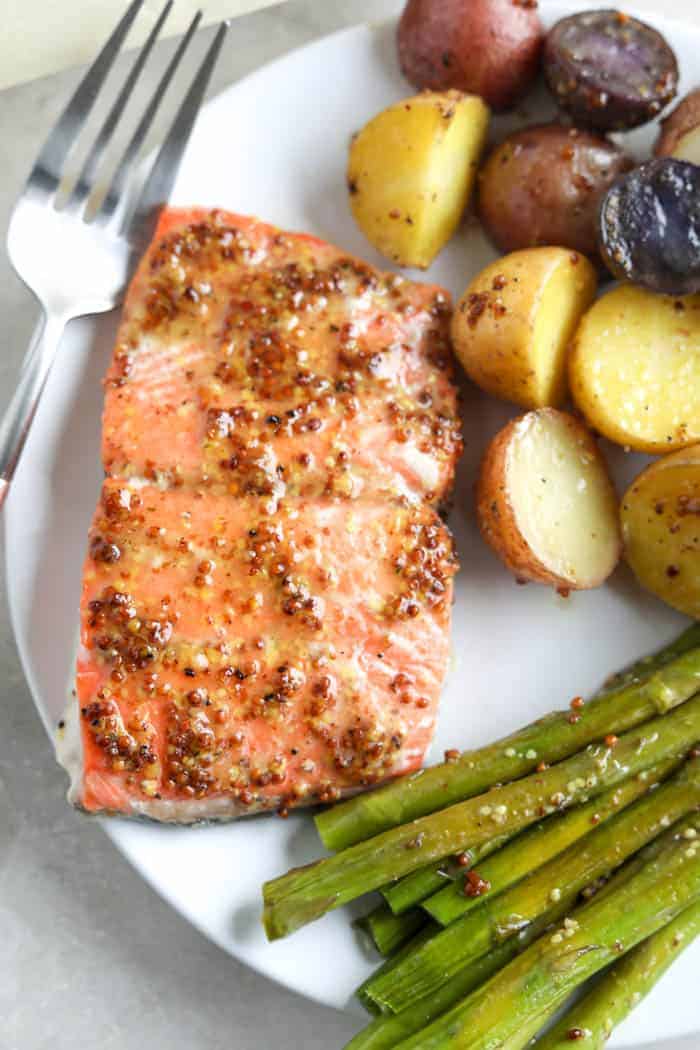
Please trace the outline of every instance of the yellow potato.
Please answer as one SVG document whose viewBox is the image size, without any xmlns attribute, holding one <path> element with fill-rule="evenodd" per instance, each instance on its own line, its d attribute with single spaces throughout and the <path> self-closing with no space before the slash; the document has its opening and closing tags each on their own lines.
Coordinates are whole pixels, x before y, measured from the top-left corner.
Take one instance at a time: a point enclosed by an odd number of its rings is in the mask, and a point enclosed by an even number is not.
<svg viewBox="0 0 700 1050">
<path fill-rule="evenodd" d="M 700 444 L 677 451 L 654 462 L 641 473 L 626 492 L 622 502 L 621 513 L 625 558 L 642 585 L 671 606 L 700 620 Z"/>
<path fill-rule="evenodd" d="M 566 395 L 566 353 L 578 322 L 593 300 L 597 284 L 597 273 L 589 260 L 577 252 L 557 247 L 540 247 L 513 252 L 487 267 L 469 285 L 455 312 L 452 324 L 452 338 L 456 353 L 470 378 L 481 388 L 493 395 L 529 408 L 561 405 Z"/>
<path fill-rule="evenodd" d="M 569 363 L 569 385 L 575 402 L 593 427 L 612 441 L 635 450 L 651 453 L 664 453 L 700 441 L 700 294 L 676 298 L 656 294 L 626 283 L 616 288 L 599 299 L 583 318 L 575 337 Z"/>
<path fill-rule="evenodd" d="M 376 116 L 359 132 L 351 145 L 347 175 L 351 207 L 356 221 L 370 242 L 384 255 L 403 266 L 427 268 L 457 228 L 471 193 L 489 122 L 489 109 L 479 97 L 448 90 L 444 93 L 426 92 L 393 105 Z"/>
<path fill-rule="evenodd" d="M 608 577 L 619 560 L 621 545 L 617 500 L 607 469 L 589 429 L 573 416 L 549 407 L 518 416 L 497 434 L 486 450 L 477 483 L 477 519 L 484 539 L 517 578 L 549 584 L 563 591 L 596 587 Z"/>
</svg>

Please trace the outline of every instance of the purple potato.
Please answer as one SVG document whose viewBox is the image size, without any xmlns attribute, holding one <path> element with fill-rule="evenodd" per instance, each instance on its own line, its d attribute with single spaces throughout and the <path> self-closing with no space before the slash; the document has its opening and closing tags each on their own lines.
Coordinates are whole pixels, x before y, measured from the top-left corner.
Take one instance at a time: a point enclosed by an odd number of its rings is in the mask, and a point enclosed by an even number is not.
<svg viewBox="0 0 700 1050">
<path fill-rule="evenodd" d="M 572 115 L 577 123 L 605 131 L 632 128 L 653 120 L 675 96 L 678 83 L 678 67 L 674 53 L 662 35 L 647 24 L 615 10 L 599 10 L 572 15 L 557 22 L 546 36 L 543 61 L 546 81 L 558 104 Z"/>
<path fill-rule="evenodd" d="M 700 166 L 670 158 L 663 158 L 650 161 L 622 176 L 611 186 L 602 201 L 599 220 L 599 244 L 603 260 L 615 277 L 628 279 L 653 291 L 670 295 L 683 295 L 700 292 Z"/>
</svg>

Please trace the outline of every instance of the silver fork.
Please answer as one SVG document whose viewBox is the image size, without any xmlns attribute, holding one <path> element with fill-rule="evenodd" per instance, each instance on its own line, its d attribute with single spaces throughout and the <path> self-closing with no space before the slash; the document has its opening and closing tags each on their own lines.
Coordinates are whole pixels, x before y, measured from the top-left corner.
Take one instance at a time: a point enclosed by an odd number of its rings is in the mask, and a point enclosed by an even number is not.
<svg viewBox="0 0 700 1050">
<path fill-rule="evenodd" d="M 100 162 L 173 3 L 168 1 L 132 66 L 90 150 L 63 206 L 57 208 L 57 198 L 67 159 L 144 0 L 133 1 L 76 90 L 41 151 L 12 214 L 7 237 L 7 252 L 15 271 L 34 294 L 43 313 L 26 354 L 15 393 L 0 426 L 0 508 L 5 500 L 67 321 L 80 316 L 108 311 L 118 303 L 133 267 L 152 236 L 161 206 L 166 203 L 229 24 L 221 23 L 179 109 L 139 194 L 136 189 L 139 152 L 170 82 L 199 24 L 202 13 L 198 11 L 176 50 L 121 157 L 104 198 L 94 215 L 87 214 Z"/>
</svg>

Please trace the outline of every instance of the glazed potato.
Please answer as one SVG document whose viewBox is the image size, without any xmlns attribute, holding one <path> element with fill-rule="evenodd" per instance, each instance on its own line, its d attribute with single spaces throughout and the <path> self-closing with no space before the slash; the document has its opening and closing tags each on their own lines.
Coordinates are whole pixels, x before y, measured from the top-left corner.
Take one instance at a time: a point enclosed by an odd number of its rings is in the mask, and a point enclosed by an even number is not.
<svg viewBox="0 0 700 1050">
<path fill-rule="evenodd" d="M 657 460 L 641 473 L 626 492 L 622 502 L 621 513 L 625 558 L 642 585 L 671 606 L 696 619 L 700 619 L 700 445 L 694 445 Z"/>
<path fill-rule="evenodd" d="M 629 169 L 632 163 L 618 147 L 597 135 L 556 124 L 532 126 L 512 134 L 492 151 L 480 172 L 478 208 L 480 218 L 499 249 L 506 252 L 537 245 L 556 245 L 576 250 L 593 258 L 597 258 L 597 217 L 601 197 L 620 173 Z"/>
<path fill-rule="evenodd" d="M 584 316 L 575 336 L 569 361 L 569 385 L 573 398 L 591 426 L 614 442 L 642 452 L 663 453 L 700 441 L 700 294 L 678 298 L 662 296 L 628 284 L 617 287 L 600 298 Z"/>
<path fill-rule="evenodd" d="M 652 291 L 668 295 L 681 296 L 700 292 L 700 166 L 670 157 L 660 157 L 644 163 L 618 178 L 606 193 L 602 201 L 599 214 L 599 248 L 604 263 L 615 277 L 632 281 Z"/>
<path fill-rule="evenodd" d="M 656 156 L 669 156 L 700 165 L 700 87 L 688 94 L 661 123 L 661 131 L 655 147 Z"/>
<path fill-rule="evenodd" d="M 471 193 L 489 122 L 489 110 L 479 97 L 449 91 L 445 93 L 426 92 L 393 105 L 373 118 L 356 136 L 351 145 L 348 168 L 348 185 L 352 211 L 358 224 L 371 243 L 384 255 L 403 266 L 427 268 L 457 228 Z"/>
<path fill-rule="evenodd" d="M 519 579 L 549 584 L 562 591 L 597 587 L 610 575 L 619 560 L 621 543 L 617 501 L 608 471 L 591 434 L 581 422 L 566 413 L 546 407 L 526 414 L 510 422 L 492 441 L 484 456 L 477 485 L 477 518 L 482 535 L 511 572 Z"/>
<path fill-rule="evenodd" d="M 678 81 L 678 67 L 674 52 L 661 34 L 651 26 L 616 10 L 605 9 L 574 14 L 558 21 L 547 34 L 543 60 L 545 78 L 558 104 L 569 112 L 577 123 L 604 131 L 634 128 L 655 118 L 675 95 Z"/>
<path fill-rule="evenodd" d="M 580 319 L 595 297 L 597 275 L 594 266 L 581 254 L 557 247 L 541 247 L 512 253 L 486 267 L 469 285 L 453 316 L 452 341 L 457 355 L 470 378 L 482 389 L 493 395 L 529 408 L 561 405 L 566 395 L 566 357 L 568 346 Z"/>
<path fill-rule="evenodd" d="M 418 88 L 444 89 L 455 88 L 480 95 L 495 110 L 503 110 L 516 104 L 528 90 L 537 73 L 544 34 L 535 4 L 520 3 L 510 0 L 408 0 L 399 23 L 397 40 L 400 65 L 407 79 Z"/>
</svg>

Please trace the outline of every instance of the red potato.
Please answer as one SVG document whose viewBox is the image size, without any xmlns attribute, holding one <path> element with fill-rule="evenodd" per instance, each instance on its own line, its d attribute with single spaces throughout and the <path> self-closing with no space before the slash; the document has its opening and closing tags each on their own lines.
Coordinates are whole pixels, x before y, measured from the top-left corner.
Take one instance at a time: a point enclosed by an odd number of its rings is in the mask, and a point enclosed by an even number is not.
<svg viewBox="0 0 700 1050">
<path fill-rule="evenodd" d="M 600 201 L 617 176 L 633 167 L 632 161 L 612 142 L 589 132 L 556 124 L 531 126 L 510 135 L 491 152 L 480 172 L 478 186 L 478 213 L 483 224 L 499 249 L 506 253 L 521 249 L 544 245 L 569 248 L 594 259 L 598 258 L 597 237 L 597 220 Z"/>
<path fill-rule="evenodd" d="M 615 568 L 621 554 L 621 538 L 616 495 L 606 466 L 593 437 L 585 425 L 568 413 L 545 407 L 516 418 L 504 427 L 489 444 L 481 465 L 476 491 L 478 524 L 483 537 L 516 578 L 550 585 L 562 591 L 599 587 Z"/>
<path fill-rule="evenodd" d="M 670 156 L 700 165 L 700 87 L 684 97 L 674 109 L 661 123 L 661 130 L 655 146 L 655 155 L 660 156 Z"/>
<path fill-rule="evenodd" d="M 398 26 L 398 51 L 401 68 L 408 80 L 419 88 L 438 90 L 453 88 L 479 95 L 495 110 L 508 109 L 517 103 L 528 90 L 537 74 L 544 35 L 534 0 L 408 0 Z"/>
</svg>

